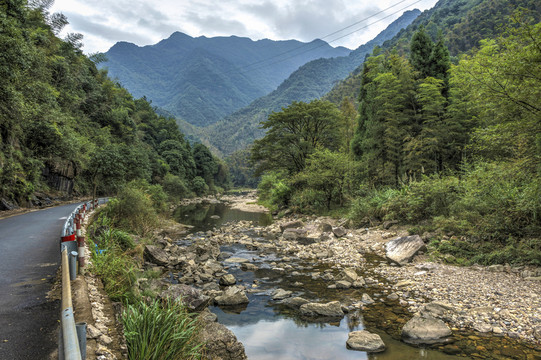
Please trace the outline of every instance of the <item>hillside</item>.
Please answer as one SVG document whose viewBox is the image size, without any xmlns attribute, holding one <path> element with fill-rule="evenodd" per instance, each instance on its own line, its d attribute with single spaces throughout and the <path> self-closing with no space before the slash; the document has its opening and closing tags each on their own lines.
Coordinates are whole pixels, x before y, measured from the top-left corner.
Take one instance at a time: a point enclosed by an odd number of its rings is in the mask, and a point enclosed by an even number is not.
<svg viewBox="0 0 541 360">
<path fill-rule="evenodd" d="M 58 21 L 59 14 L 49 15 L 46 3 L 36 7 L 26 6 L 24 1 L 0 8 L 2 27 L 0 38 L 0 77 L 0 210 L 21 206 L 43 205 L 41 197 L 46 198 L 51 192 L 63 197 L 98 195 L 113 195 L 128 182 L 134 181 L 154 196 L 164 198 L 164 191 L 177 198 L 194 193 L 203 194 L 228 184 L 223 166 L 212 156 L 207 148 L 199 144 L 192 147 L 184 138 L 173 118 L 159 117 L 146 99 L 137 99 L 107 76 L 106 71 L 97 69 L 96 64 L 81 52 L 80 36 L 73 35 L 65 41 L 55 36 L 68 21 Z"/>
<path fill-rule="evenodd" d="M 383 44 L 382 49 L 389 50 L 395 47 L 402 53 L 407 53 L 409 49 L 409 42 L 414 32 L 422 25 L 434 42 L 438 35 L 438 31 L 441 31 L 451 56 L 457 56 L 479 46 L 479 40 L 487 38 L 492 38 L 500 34 L 510 14 L 519 7 L 532 10 L 538 21 L 541 17 L 541 6 L 538 1 L 526 0 L 496 0 L 492 1 L 482 0 L 441 0 L 432 8 L 425 11 L 407 27 L 403 29 L 393 38 Z M 334 87 L 325 97 L 327 99 L 338 105 L 346 96 L 352 99 L 357 99 L 361 83 L 360 67 L 349 76 Z"/>
<path fill-rule="evenodd" d="M 341 47 L 334 48 L 322 40 L 315 40 L 309 43 L 303 43 L 295 40 L 283 41 L 262 40 L 256 41 L 236 36 L 207 38 L 203 36 L 195 38 L 176 31 L 168 38 L 154 45 L 141 47 L 125 42 L 116 43 L 106 54 L 108 61 L 100 65 L 108 69 L 110 76 L 118 78 L 121 84 L 137 97 L 145 97 L 159 107 L 195 126 L 208 126 L 273 90 L 298 67 L 313 59 L 343 56 L 349 54 L 351 50 Z"/>
<path fill-rule="evenodd" d="M 295 71 L 272 92 L 255 100 L 249 105 L 239 110 L 213 125 L 205 129 L 195 129 L 195 133 L 200 138 L 217 153 L 226 155 L 247 146 L 263 135 L 263 131 L 259 128 L 259 123 L 267 118 L 272 111 L 277 111 L 294 101 L 307 101 L 319 98 L 328 92 L 336 82 L 344 78 L 364 61 L 365 56 L 371 53 L 374 46 L 380 45 L 394 36 L 403 28 L 407 26 L 420 14 L 420 10 L 411 10 L 406 12 L 372 40 L 362 45 L 347 56 L 325 59 L 321 58 L 307 63 Z M 192 133 L 194 129 L 184 126 L 181 121 L 181 128 L 188 133 Z"/>
</svg>

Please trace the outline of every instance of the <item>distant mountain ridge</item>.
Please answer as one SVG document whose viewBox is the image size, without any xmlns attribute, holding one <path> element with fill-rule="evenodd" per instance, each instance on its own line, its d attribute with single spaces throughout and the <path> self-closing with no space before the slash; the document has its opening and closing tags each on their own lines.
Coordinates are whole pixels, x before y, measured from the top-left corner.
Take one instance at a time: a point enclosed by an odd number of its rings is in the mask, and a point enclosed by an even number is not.
<svg viewBox="0 0 541 360">
<path fill-rule="evenodd" d="M 169 37 L 156 44 L 142 47 L 126 42 L 119 42 L 109 49 L 106 54 L 108 61 L 100 65 L 107 68 L 111 77 L 116 78 L 136 97 L 145 96 L 157 106 L 177 117 L 197 126 L 207 126 L 273 90 L 298 67 L 313 59 L 345 56 L 352 51 L 343 47 L 334 48 L 322 40 L 315 40 L 309 43 L 303 43 L 295 40 L 275 41 L 266 39 L 257 41 L 237 36 L 208 38 L 203 36 L 195 38 L 180 32 L 175 32 Z"/>
<path fill-rule="evenodd" d="M 405 12 L 372 40 L 354 50 L 347 56 L 314 60 L 305 64 L 295 71 L 272 92 L 255 100 L 249 105 L 233 113 L 222 120 L 204 129 L 194 128 L 181 121 L 179 122 L 182 130 L 186 133 L 200 139 L 216 153 L 220 155 L 226 155 L 245 147 L 264 134 L 263 130 L 259 128 L 259 123 L 267 118 L 272 111 L 277 111 L 295 101 L 309 101 L 321 97 L 331 90 L 337 82 L 347 77 L 351 72 L 362 64 L 366 56 L 372 52 L 373 48 L 391 39 L 415 20 L 422 12 L 417 9 Z"/>
</svg>

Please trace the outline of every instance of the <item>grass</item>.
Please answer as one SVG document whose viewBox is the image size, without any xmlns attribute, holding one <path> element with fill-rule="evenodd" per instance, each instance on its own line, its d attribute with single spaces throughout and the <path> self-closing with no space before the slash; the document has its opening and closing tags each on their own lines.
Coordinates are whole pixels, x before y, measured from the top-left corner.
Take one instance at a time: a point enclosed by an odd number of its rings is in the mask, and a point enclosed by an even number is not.
<svg viewBox="0 0 541 360">
<path fill-rule="evenodd" d="M 122 316 L 128 348 L 128 359 L 133 360 L 156 360 L 179 359 L 200 359 L 201 355 L 202 345 L 197 339 L 198 326 L 197 322 L 180 302 L 172 301 L 166 301 L 162 302 L 155 300 L 150 304 L 140 301 L 132 305 L 128 305 Z"/>
</svg>

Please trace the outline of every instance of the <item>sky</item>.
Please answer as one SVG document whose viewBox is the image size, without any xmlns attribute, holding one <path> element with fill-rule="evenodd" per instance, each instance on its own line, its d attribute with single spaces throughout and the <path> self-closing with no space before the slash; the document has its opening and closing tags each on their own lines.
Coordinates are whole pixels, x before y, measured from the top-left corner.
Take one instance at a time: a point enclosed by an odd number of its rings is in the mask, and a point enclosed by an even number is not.
<svg viewBox="0 0 541 360">
<path fill-rule="evenodd" d="M 343 46 L 354 49 L 372 39 L 390 23 L 400 16 L 404 11 L 416 8 L 423 10 L 431 8 L 438 0 L 381 0 L 377 1 L 359 0 L 162 0 L 56 0 L 53 6 L 49 9 L 50 13 L 60 12 L 66 15 L 70 24 L 61 32 L 60 37 L 72 32 L 83 34 L 84 52 L 88 54 L 106 51 L 118 41 L 127 41 L 140 46 L 151 45 L 169 37 L 173 32 L 180 31 L 193 37 L 204 36 L 210 37 L 235 35 L 257 40 L 266 38 L 274 40 L 283 40 L 294 39 L 306 42 L 321 38 L 334 46 Z M 348 28 L 331 36 L 326 36 L 347 27 Z"/>
</svg>

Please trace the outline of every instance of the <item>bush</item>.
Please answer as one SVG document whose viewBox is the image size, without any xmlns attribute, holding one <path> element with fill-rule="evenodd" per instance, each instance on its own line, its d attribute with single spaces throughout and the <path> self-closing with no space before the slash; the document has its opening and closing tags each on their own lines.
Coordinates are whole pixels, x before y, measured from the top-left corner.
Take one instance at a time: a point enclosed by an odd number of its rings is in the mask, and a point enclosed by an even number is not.
<svg viewBox="0 0 541 360">
<path fill-rule="evenodd" d="M 116 199 L 109 201 L 106 210 L 106 215 L 112 219 L 112 225 L 131 232 L 132 231 L 142 235 L 146 234 L 158 225 L 158 217 L 151 196 L 142 190 L 134 183 L 130 183 L 123 188 L 119 193 Z"/>
<path fill-rule="evenodd" d="M 128 359 L 158 360 L 173 359 L 201 359 L 202 344 L 198 343 L 197 338 L 198 329 L 196 320 L 192 318 L 185 308 L 180 302 L 172 301 L 161 302 L 155 299 L 149 306 L 141 300 L 133 305 L 128 305 L 122 316 L 128 349 Z"/>
<path fill-rule="evenodd" d="M 209 192 L 209 187 L 205 181 L 202 177 L 197 176 L 193 179 L 192 183 L 192 187 L 195 192 L 197 196 L 202 196 Z"/>
<path fill-rule="evenodd" d="M 258 193 L 260 201 L 266 206 L 270 208 L 275 209 L 288 205 L 291 194 L 291 190 L 287 183 L 283 174 L 276 172 L 271 172 L 262 176 L 261 181 L 258 186 Z"/>
<path fill-rule="evenodd" d="M 304 213 L 310 214 L 314 214 L 319 213 L 327 209 L 326 198 L 326 194 L 322 191 L 317 190 L 309 188 L 300 191 L 296 191 L 292 196 L 290 201 L 290 205 L 293 210 Z"/>
<path fill-rule="evenodd" d="M 164 177 L 163 184 L 163 188 L 169 197 L 170 202 L 176 202 L 190 195 L 188 188 L 183 180 L 178 176 L 169 173 Z"/>
</svg>

